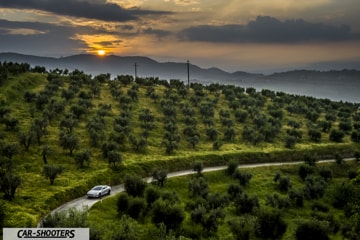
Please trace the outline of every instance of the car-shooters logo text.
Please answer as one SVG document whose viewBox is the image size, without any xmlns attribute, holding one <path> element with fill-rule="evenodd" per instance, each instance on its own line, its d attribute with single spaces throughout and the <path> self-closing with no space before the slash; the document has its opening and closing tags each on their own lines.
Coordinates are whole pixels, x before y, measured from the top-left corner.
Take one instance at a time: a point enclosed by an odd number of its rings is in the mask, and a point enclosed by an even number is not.
<svg viewBox="0 0 360 240">
<path fill-rule="evenodd" d="M 75 240 L 89 240 L 89 228 L 4 228 L 3 235 L 3 240 L 8 240 L 25 239 L 30 240 L 35 239 L 33 240 L 47 239 L 66 240 L 70 239 Z"/>
</svg>

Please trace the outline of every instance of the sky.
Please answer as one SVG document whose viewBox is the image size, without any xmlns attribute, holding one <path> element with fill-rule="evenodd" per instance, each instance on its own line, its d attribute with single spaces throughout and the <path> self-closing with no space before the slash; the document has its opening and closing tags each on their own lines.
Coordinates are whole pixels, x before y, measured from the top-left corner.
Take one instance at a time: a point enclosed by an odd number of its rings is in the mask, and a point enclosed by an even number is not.
<svg viewBox="0 0 360 240">
<path fill-rule="evenodd" d="M 107 55 L 132 56 L 148 56 L 160 62 L 184 62 L 188 60 L 192 63 L 204 68 L 217 67 L 227 71 L 269 72 L 284 69 L 296 69 L 326 63 L 336 64 L 349 63 L 360 63 L 360 1 L 356 0 L 181 0 L 0 0 L 0 52 L 13 52 L 40 56 L 59 57 L 86 53 L 97 54 L 100 50 Z"/>
</svg>

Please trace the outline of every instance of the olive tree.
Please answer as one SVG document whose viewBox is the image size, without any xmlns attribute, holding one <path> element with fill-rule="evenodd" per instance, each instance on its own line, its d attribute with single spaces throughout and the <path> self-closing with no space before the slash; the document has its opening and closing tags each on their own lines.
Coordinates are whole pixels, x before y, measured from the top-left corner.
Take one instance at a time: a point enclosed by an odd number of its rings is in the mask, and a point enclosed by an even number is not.
<svg viewBox="0 0 360 240">
<path fill-rule="evenodd" d="M 60 174 L 63 172 L 63 168 L 61 166 L 55 165 L 51 165 L 47 164 L 43 166 L 43 172 L 44 176 L 50 180 L 50 183 L 52 186 L 55 180 L 58 176 Z"/>
</svg>

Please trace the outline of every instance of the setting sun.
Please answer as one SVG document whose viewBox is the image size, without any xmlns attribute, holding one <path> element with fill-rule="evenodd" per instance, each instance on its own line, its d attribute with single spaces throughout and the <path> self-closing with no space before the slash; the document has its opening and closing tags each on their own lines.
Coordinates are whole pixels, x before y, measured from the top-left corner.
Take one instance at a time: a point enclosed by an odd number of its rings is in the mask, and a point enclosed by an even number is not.
<svg viewBox="0 0 360 240">
<path fill-rule="evenodd" d="M 98 50 L 97 53 L 99 56 L 104 56 L 106 54 L 105 50 Z"/>
</svg>

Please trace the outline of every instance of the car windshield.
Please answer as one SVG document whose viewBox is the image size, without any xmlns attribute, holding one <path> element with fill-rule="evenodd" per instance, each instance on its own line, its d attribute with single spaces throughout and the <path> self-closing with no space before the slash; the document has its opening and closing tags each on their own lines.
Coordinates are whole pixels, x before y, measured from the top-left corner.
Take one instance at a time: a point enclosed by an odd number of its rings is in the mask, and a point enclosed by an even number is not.
<svg viewBox="0 0 360 240">
<path fill-rule="evenodd" d="M 98 187 L 95 187 L 91 190 L 101 190 L 101 186 L 96 186 Z"/>
</svg>

